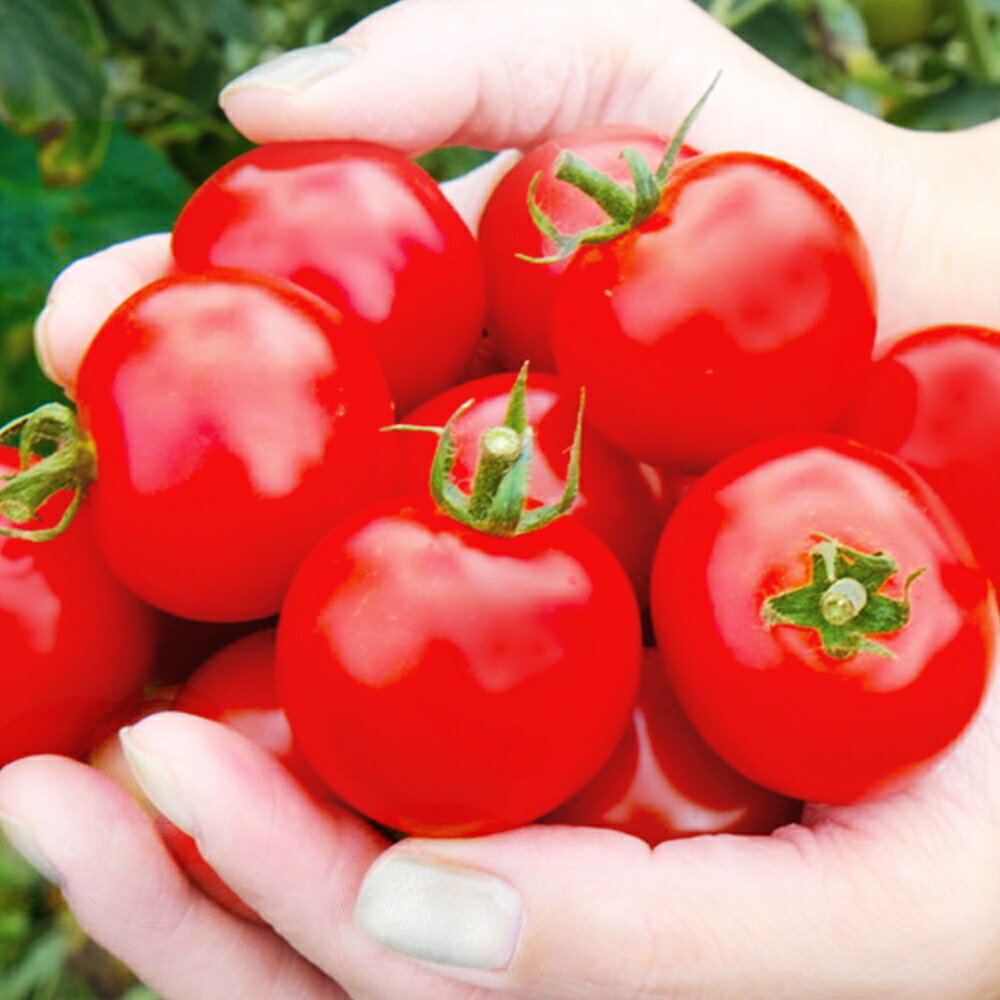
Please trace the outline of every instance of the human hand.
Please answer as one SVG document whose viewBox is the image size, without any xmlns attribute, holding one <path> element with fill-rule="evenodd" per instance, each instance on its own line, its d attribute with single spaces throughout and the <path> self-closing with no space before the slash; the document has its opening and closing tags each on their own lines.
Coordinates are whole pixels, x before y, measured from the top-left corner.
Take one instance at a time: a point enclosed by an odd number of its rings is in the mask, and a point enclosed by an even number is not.
<svg viewBox="0 0 1000 1000">
<path fill-rule="evenodd" d="M 971 730 L 943 762 L 904 792 L 860 806 L 808 809 L 804 822 L 767 838 L 700 838 L 649 849 L 631 838 L 597 831 L 536 827 L 469 841 L 407 841 L 390 847 L 351 816 L 319 816 L 282 774 L 234 735 L 197 720 L 165 715 L 137 725 L 132 740 L 173 772 L 181 809 L 207 858 L 275 929 L 250 931 L 200 898 L 176 874 L 143 820 L 111 785 L 80 765 L 50 758 L 17 762 L 0 776 L 0 810 L 19 818 L 61 884 L 84 926 L 169 998 L 217 997 L 221 985 L 244 996 L 369 997 L 648 997 L 987 998 L 1000 990 L 997 938 L 998 711 L 993 693 Z M 720 66 L 724 75 L 690 138 L 705 151 L 740 146 L 786 157 L 815 174 L 846 203 L 871 246 L 880 284 L 882 336 L 943 319 L 988 321 L 1000 314 L 995 288 L 996 230 L 983 222 L 997 198 L 986 186 L 995 126 L 951 137 L 910 135 L 860 115 L 801 86 L 727 35 L 693 6 L 658 0 L 608 2 L 408 0 L 353 30 L 342 42 L 361 53 L 331 76 L 317 78 L 313 59 L 343 61 L 326 48 L 282 59 L 277 91 L 245 77 L 223 99 L 232 119 L 253 139 L 331 135 L 375 139 L 413 151 L 452 141 L 502 149 L 597 121 L 639 121 L 669 132 Z M 88 265 L 67 272 L 39 333 L 49 364 L 73 379 L 69 344 L 81 355 L 88 302 L 104 310 L 145 277 L 136 250 L 166 266 L 166 244 L 160 236 L 107 254 L 101 266 L 115 293 L 81 297 Z M 443 891 L 432 866 L 392 865 L 400 856 L 444 860 L 446 873 L 493 875 L 484 894 Z M 356 890 L 377 858 L 360 906 L 362 926 L 383 944 L 452 961 L 429 970 L 374 944 L 351 920 Z M 505 968 L 473 969 L 463 926 L 480 926 L 478 961 Z M 409 913 L 415 922 L 393 929 L 392 916 Z"/>
</svg>

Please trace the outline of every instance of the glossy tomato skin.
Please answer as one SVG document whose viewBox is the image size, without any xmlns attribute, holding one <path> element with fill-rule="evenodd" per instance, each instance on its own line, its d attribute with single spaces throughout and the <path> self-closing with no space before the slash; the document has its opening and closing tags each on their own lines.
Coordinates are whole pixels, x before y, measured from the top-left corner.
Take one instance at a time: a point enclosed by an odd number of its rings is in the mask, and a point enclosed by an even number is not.
<svg viewBox="0 0 1000 1000">
<path fill-rule="evenodd" d="M 401 412 L 457 381 L 477 347 L 486 307 L 482 266 L 475 239 L 433 179 L 399 152 L 368 143 L 340 141 L 305 141 L 268 143 L 239 156 L 211 176 L 191 197 L 176 221 L 171 242 L 178 267 L 195 272 L 216 266 L 236 267 L 289 278 L 363 323 Z"/>
<path fill-rule="evenodd" d="M 908 463 L 935 489 L 958 519 L 977 556 L 995 584 L 1000 583 L 1000 534 L 996 529 L 997 512 L 1000 507 L 1000 331 L 974 326 L 953 325 L 923 329 L 898 340 L 872 367 L 870 374 L 837 425 L 840 432 L 895 455 Z"/>
<path fill-rule="evenodd" d="M 176 274 L 148 285 L 118 308 L 100 330 L 81 367 L 78 385 L 81 424 L 95 442 L 99 476 L 90 491 L 102 550 L 111 568 L 131 589 L 158 608 L 182 617 L 208 621 L 240 621 L 276 614 L 291 574 L 309 547 L 340 515 L 395 490 L 396 442 L 379 429 L 393 421 L 392 401 L 372 351 L 355 329 L 325 303 L 285 281 L 242 272 L 221 270 L 195 275 Z"/>
<path fill-rule="evenodd" d="M 43 543 L 0 537 L 0 640 L 3 650 L 3 669 L 0 687 L 0 766 L 27 754 L 55 753 L 79 756 L 89 748 L 92 734 L 104 718 L 135 697 L 149 678 L 153 658 L 154 618 L 152 610 L 127 591 L 104 566 L 94 537 L 92 509 L 85 500 L 68 529 L 54 539 Z M 39 528 L 56 524 L 70 497 L 67 493 L 55 497 L 42 509 Z M 0 475 L 11 475 L 19 468 L 15 450 L 0 447 Z"/>
<path fill-rule="evenodd" d="M 829 429 L 869 367 L 875 331 L 874 286 L 867 251 L 851 218 L 833 195 L 810 176 L 782 161 L 747 152 L 699 156 L 675 168 L 655 215 L 634 231 L 604 244 L 581 247 L 559 280 L 553 317 L 553 344 L 558 372 L 588 388 L 588 419 L 616 445 L 646 462 L 699 471 L 744 445 L 786 432 Z"/>
<path fill-rule="evenodd" d="M 546 822 L 614 829 L 644 839 L 651 847 L 663 841 L 712 833 L 765 834 L 801 818 L 802 803 L 754 784 L 726 764 L 704 742 L 684 714 L 667 681 L 658 650 L 647 648 L 644 652 L 641 684 L 630 727 L 603 768 L 583 789 L 545 818 Z"/>
<path fill-rule="evenodd" d="M 551 320 L 556 276 L 566 268 L 566 260 L 545 264 L 522 260 L 518 255 L 539 258 L 551 256 L 558 250 L 552 241 L 538 229 L 529 211 L 528 191 L 535 175 L 540 174 L 535 190 L 536 201 L 560 232 L 573 233 L 607 222 L 607 216 L 597 203 L 575 187 L 555 178 L 556 161 L 563 151 L 571 151 L 619 183 L 630 183 L 628 163 L 620 154 L 628 147 L 640 153 L 654 171 L 658 166 L 671 139 L 640 127 L 613 124 L 598 126 L 552 138 L 526 153 L 500 181 L 486 205 L 477 230 L 485 267 L 487 293 L 487 328 L 504 365 L 516 370 L 524 360 L 530 360 L 533 371 L 556 372 L 556 365 L 551 344 Z M 680 160 L 696 155 L 690 147 L 682 148 Z"/>
<path fill-rule="evenodd" d="M 714 750 L 750 779 L 794 798 L 841 804 L 897 786 L 951 744 L 973 716 L 986 688 L 996 636 L 995 605 L 988 581 L 943 503 L 917 475 L 892 457 L 836 435 L 791 435 L 745 449 L 709 471 L 690 488 L 667 523 L 654 563 L 651 604 L 655 630 L 668 676 L 688 716 Z M 888 552 L 899 569 L 884 582 L 883 594 L 901 600 L 907 576 L 922 571 L 908 586 L 909 621 L 896 631 L 870 636 L 888 656 L 862 650 L 842 659 L 826 651 L 815 629 L 765 621 L 763 603 L 810 583 L 810 551 L 822 535 L 863 553 Z"/>
<path fill-rule="evenodd" d="M 664 509 L 649 479 L 636 461 L 613 446 L 585 423 L 582 444 L 580 490 L 570 514 L 604 541 L 626 569 L 641 603 L 646 604 L 652 556 L 664 518 Z M 559 501 L 565 489 L 568 460 L 580 403 L 579 388 L 555 375 L 529 374 L 525 399 L 527 421 L 534 429 L 534 448 L 529 483 L 529 508 Z M 425 402 L 409 414 L 402 422 L 424 426 L 441 426 L 467 401 L 476 400 L 453 424 L 456 449 L 453 479 L 463 492 L 470 493 L 479 456 L 481 434 L 489 428 L 502 424 L 515 375 L 507 372 L 465 382 Z M 424 432 L 399 434 L 401 492 L 417 494 L 426 491 L 437 438 Z"/>
<path fill-rule="evenodd" d="M 605 546 L 583 527 L 565 518 L 540 530 L 512 538 L 496 538 L 457 524 L 421 497 L 376 505 L 345 520 L 319 543 L 297 573 L 279 618 L 278 683 L 295 739 L 316 771 L 340 797 L 366 816 L 395 830 L 429 836 L 473 835 L 514 827 L 540 816 L 581 786 L 610 754 L 626 726 L 638 681 L 640 634 L 637 604 L 625 574 Z"/>
</svg>

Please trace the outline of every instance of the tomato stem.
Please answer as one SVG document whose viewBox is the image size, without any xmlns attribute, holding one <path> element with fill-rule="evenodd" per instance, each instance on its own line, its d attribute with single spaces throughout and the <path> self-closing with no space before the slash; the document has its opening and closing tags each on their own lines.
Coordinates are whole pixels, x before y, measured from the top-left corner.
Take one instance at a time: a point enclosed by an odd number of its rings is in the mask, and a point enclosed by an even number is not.
<svg viewBox="0 0 1000 1000">
<path fill-rule="evenodd" d="M 507 537 L 540 529 L 568 512 L 575 501 L 579 491 L 584 395 L 582 390 L 573 441 L 571 445 L 564 492 L 557 502 L 528 510 L 529 481 L 534 449 L 534 430 L 527 421 L 525 400 L 528 365 L 525 361 L 511 390 L 503 423 L 486 429 L 480 439 L 480 455 L 469 494 L 464 493 L 451 478 L 456 456 L 454 425 L 475 401 L 469 400 L 457 409 L 443 427 L 397 424 L 385 429 L 432 432 L 439 436 L 429 476 L 430 493 L 439 509 L 461 523 L 491 535 Z"/>
<path fill-rule="evenodd" d="M 96 457 L 92 442 L 80 427 L 73 410 L 61 403 L 48 403 L 0 428 L 0 442 L 18 440 L 19 470 L 0 487 L 0 515 L 15 525 L 24 525 L 36 518 L 40 509 L 57 493 L 66 489 L 73 490 L 74 496 L 57 524 L 50 528 L 21 528 L 0 524 L 0 535 L 36 542 L 48 541 L 62 533 L 71 523 L 87 489 L 96 477 Z"/>
<path fill-rule="evenodd" d="M 835 658 L 845 659 L 862 652 L 893 658 L 892 650 L 870 639 L 871 635 L 897 633 L 910 619 L 909 591 L 912 584 L 924 570 L 920 567 L 904 580 L 902 599 L 898 600 L 880 593 L 881 588 L 898 569 L 895 560 L 885 552 L 866 553 L 848 547 L 828 536 L 818 535 L 818 543 L 809 552 L 812 570 L 809 582 L 800 587 L 771 596 L 764 601 L 761 612 L 765 626 L 790 625 L 816 630 L 825 653 Z"/>
<path fill-rule="evenodd" d="M 671 173 L 686 136 L 718 81 L 720 73 L 716 75 L 708 87 L 680 124 L 654 173 L 642 156 L 633 148 L 623 149 L 620 155 L 628 165 L 632 183 L 630 187 L 619 183 L 568 149 L 560 153 L 554 164 L 556 179 L 572 185 L 592 199 L 608 216 L 609 222 L 571 234 L 561 232 L 541 207 L 537 198 L 537 188 L 543 173 L 537 172 L 530 182 L 527 196 L 529 213 L 538 228 L 557 248 L 553 254 L 543 257 L 534 257 L 518 254 L 519 259 L 535 263 L 549 264 L 561 261 L 572 255 L 580 245 L 605 243 L 635 229 L 650 218 L 660 203 Z"/>
</svg>

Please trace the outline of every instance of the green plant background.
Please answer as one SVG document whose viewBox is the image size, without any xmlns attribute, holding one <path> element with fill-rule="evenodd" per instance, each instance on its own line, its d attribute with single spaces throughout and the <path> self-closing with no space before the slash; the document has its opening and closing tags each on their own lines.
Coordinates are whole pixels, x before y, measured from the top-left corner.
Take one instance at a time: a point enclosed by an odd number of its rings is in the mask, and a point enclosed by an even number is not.
<svg viewBox="0 0 1000 1000">
<path fill-rule="evenodd" d="M 33 356 L 32 328 L 51 281 L 68 262 L 114 242 L 169 228 L 192 188 L 247 145 L 218 112 L 216 94 L 223 83 L 272 54 L 334 36 L 388 0 L 0 0 L 0 423 L 60 394 L 41 375 Z M 1000 116 L 1000 0 L 699 0 L 717 19 L 802 80 L 873 115 L 913 129 L 954 130 Z M 0 1000 L 155 1000 L 152 993 L 82 933 L 58 896 L 0 841 Z M 422 162 L 439 179 L 459 173 L 485 158 L 478 150 L 452 149 L 430 153 Z"/>
</svg>

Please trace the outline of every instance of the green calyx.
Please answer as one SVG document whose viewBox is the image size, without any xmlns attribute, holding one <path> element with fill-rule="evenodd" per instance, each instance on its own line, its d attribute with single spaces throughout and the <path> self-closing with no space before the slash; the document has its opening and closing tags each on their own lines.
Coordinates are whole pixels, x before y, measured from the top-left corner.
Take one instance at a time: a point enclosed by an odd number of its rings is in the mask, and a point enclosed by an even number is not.
<svg viewBox="0 0 1000 1000">
<path fill-rule="evenodd" d="M 538 203 L 536 190 L 543 173 L 536 173 L 528 186 L 528 208 L 535 225 L 556 247 L 555 253 L 541 258 L 519 255 L 520 259 L 535 263 L 546 264 L 558 262 L 572 255 L 580 245 L 605 243 L 636 228 L 651 217 L 660 203 L 670 175 L 686 136 L 718 80 L 718 73 L 702 96 L 681 123 L 656 170 L 651 170 L 643 157 L 635 149 L 627 148 L 620 153 L 630 169 L 631 186 L 620 184 L 569 150 L 563 151 L 555 161 L 555 178 L 574 186 L 594 200 L 608 216 L 609 222 L 570 234 L 561 232 Z"/>
<path fill-rule="evenodd" d="M 910 614 L 908 595 L 912 584 L 925 569 L 921 568 L 911 573 L 904 582 L 902 599 L 898 600 L 879 593 L 883 585 L 898 569 L 896 561 L 886 552 L 864 553 L 850 548 L 827 536 L 817 536 L 820 540 L 810 551 L 812 570 L 811 581 L 804 586 L 769 597 L 763 603 L 761 615 L 766 626 L 791 625 L 816 630 L 824 652 L 837 659 L 846 659 L 859 653 L 868 653 L 893 658 L 894 652 L 869 637 L 897 632 L 907 624 Z"/>
<path fill-rule="evenodd" d="M 15 419 L 0 429 L 0 443 L 18 442 L 19 472 L 0 480 L 0 515 L 15 525 L 29 525 L 47 501 L 64 489 L 73 490 L 74 496 L 58 523 L 50 528 L 13 527 L 0 523 L 0 535 L 43 543 L 61 534 L 70 525 L 88 487 L 96 477 L 96 459 L 92 443 L 80 428 L 73 411 L 60 403 L 48 403 L 24 416 Z"/>
<path fill-rule="evenodd" d="M 470 399 L 455 411 L 443 427 L 398 424 L 385 429 L 430 432 L 440 436 L 431 467 L 429 484 L 432 497 L 440 510 L 460 523 L 494 536 L 508 537 L 541 529 L 569 511 L 579 492 L 583 405 L 584 399 L 582 389 L 574 435 L 570 450 L 564 493 L 556 503 L 528 509 L 529 479 L 534 446 L 534 429 L 527 423 L 525 400 L 528 365 L 524 363 L 511 390 L 503 424 L 488 428 L 480 437 L 480 456 L 473 478 L 471 492 L 465 493 L 451 479 L 456 458 L 455 423 L 475 401 Z"/>
</svg>

